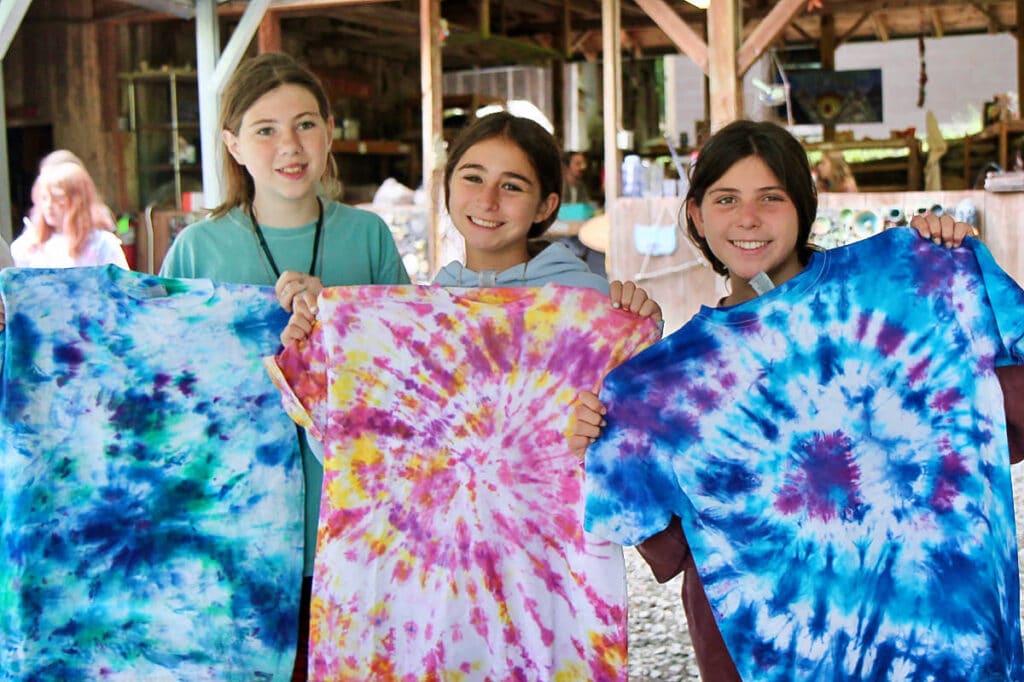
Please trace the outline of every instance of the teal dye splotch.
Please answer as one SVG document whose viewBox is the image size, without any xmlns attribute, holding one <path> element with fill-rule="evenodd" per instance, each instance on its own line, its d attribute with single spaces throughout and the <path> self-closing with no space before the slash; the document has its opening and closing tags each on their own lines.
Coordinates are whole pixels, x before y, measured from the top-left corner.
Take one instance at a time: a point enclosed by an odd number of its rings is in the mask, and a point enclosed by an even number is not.
<svg viewBox="0 0 1024 682">
<path fill-rule="evenodd" d="M 275 352 L 284 317 L 270 289 L 160 280 L 174 296 L 153 298 L 138 293 L 151 290 L 154 278 L 101 268 L 62 271 L 2 271 L 0 278 L 9 314 L 0 387 L 0 547 L 4 553 L 0 578 L 7 591 L 0 599 L 0 680 L 162 679 L 199 680 L 288 680 L 293 665 L 302 563 L 302 474 L 295 431 L 262 367 L 261 357 Z"/>
</svg>

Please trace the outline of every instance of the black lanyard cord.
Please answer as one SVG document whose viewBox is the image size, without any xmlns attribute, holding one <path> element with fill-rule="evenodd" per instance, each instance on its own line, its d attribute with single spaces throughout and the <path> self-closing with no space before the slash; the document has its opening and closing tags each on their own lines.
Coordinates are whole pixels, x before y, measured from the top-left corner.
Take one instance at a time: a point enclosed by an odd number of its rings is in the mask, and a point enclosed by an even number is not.
<svg viewBox="0 0 1024 682">
<path fill-rule="evenodd" d="M 269 248 L 262 230 L 259 226 L 254 211 L 253 205 L 249 203 L 249 216 L 260 247 L 276 278 L 280 278 L 281 273 Z M 316 222 L 314 238 L 310 263 L 307 274 L 315 276 L 315 267 L 319 256 L 324 214 L 323 204 L 317 198 L 318 210 L 318 217 Z"/>
</svg>

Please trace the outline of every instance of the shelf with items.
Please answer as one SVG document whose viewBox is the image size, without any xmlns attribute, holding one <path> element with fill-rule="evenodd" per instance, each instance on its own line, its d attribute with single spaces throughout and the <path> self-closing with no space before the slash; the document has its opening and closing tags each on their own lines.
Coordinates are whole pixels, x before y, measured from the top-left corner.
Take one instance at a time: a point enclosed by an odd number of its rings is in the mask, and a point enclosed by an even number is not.
<svg viewBox="0 0 1024 682">
<path fill-rule="evenodd" d="M 409 187 L 416 187 L 420 181 L 419 157 L 416 145 L 408 143 L 387 140 L 365 139 L 354 140 L 338 139 L 333 141 L 331 149 L 338 164 L 340 177 L 346 188 L 346 200 L 355 203 L 368 200 L 373 197 L 359 197 L 351 198 L 347 195 L 355 186 L 378 186 L 390 176 Z"/>
<path fill-rule="evenodd" d="M 125 87 L 126 127 L 133 134 L 134 164 L 138 180 L 137 197 L 139 206 L 156 205 L 180 209 L 182 192 L 201 189 L 202 172 L 199 155 L 198 84 L 195 71 L 180 69 L 123 73 L 120 78 Z"/>
<path fill-rule="evenodd" d="M 921 141 L 909 135 L 882 139 L 870 139 L 843 141 L 804 143 L 805 150 L 809 153 L 835 151 L 847 152 L 858 151 L 885 152 L 891 149 L 892 155 L 863 161 L 847 158 L 859 188 L 863 191 L 917 191 L 923 189 L 923 158 Z"/>
<path fill-rule="evenodd" d="M 1014 161 L 1010 152 L 1011 142 L 1020 139 L 1024 136 L 1024 121 L 1016 119 L 1012 120 L 1003 120 L 992 123 L 976 134 L 963 137 L 964 163 L 964 180 L 969 188 L 978 180 L 971 173 L 977 173 L 986 163 L 997 163 L 1004 171 L 1011 170 L 1010 166 Z"/>
</svg>

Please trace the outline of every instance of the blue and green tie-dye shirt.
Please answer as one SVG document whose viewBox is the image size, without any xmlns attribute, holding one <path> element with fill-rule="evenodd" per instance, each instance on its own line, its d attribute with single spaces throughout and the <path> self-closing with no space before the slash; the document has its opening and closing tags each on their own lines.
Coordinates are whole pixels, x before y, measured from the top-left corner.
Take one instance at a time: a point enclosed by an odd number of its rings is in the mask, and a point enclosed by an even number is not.
<svg viewBox="0 0 1024 682">
<path fill-rule="evenodd" d="M 909 230 L 890 230 L 877 237 L 815 256 L 803 273 L 753 301 L 732 308 L 704 309 L 679 331 L 610 373 L 602 391 L 609 426 L 587 454 L 586 529 L 623 544 L 635 544 L 665 528 L 674 514 L 680 517 L 725 642 L 744 680 L 1023 680 L 1017 554 L 1002 395 L 992 368 L 1024 362 L 1024 293 L 975 239 L 957 251 L 938 248 Z"/>
<path fill-rule="evenodd" d="M 286 317 L 269 288 L 213 284 L 204 280 L 166 280 L 109 266 L 62 270 L 3 270 L 0 285 L 6 312 L 0 385 L 0 680 L 288 680 L 294 660 L 302 563 L 302 474 L 294 429 L 261 365 L 261 357 L 274 352 Z"/>
</svg>

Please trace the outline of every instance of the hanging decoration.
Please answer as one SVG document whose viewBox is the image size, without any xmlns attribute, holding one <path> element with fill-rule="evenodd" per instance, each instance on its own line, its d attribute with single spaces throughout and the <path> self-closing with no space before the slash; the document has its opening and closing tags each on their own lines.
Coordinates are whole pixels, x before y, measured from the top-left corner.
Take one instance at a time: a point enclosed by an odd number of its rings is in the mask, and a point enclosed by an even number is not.
<svg viewBox="0 0 1024 682">
<path fill-rule="evenodd" d="M 927 80 L 925 53 L 925 42 L 924 35 L 922 32 L 918 37 L 919 59 L 920 68 L 919 85 L 917 104 L 917 108 L 923 108 L 926 96 L 926 91 L 925 87 L 928 79 Z"/>
</svg>

